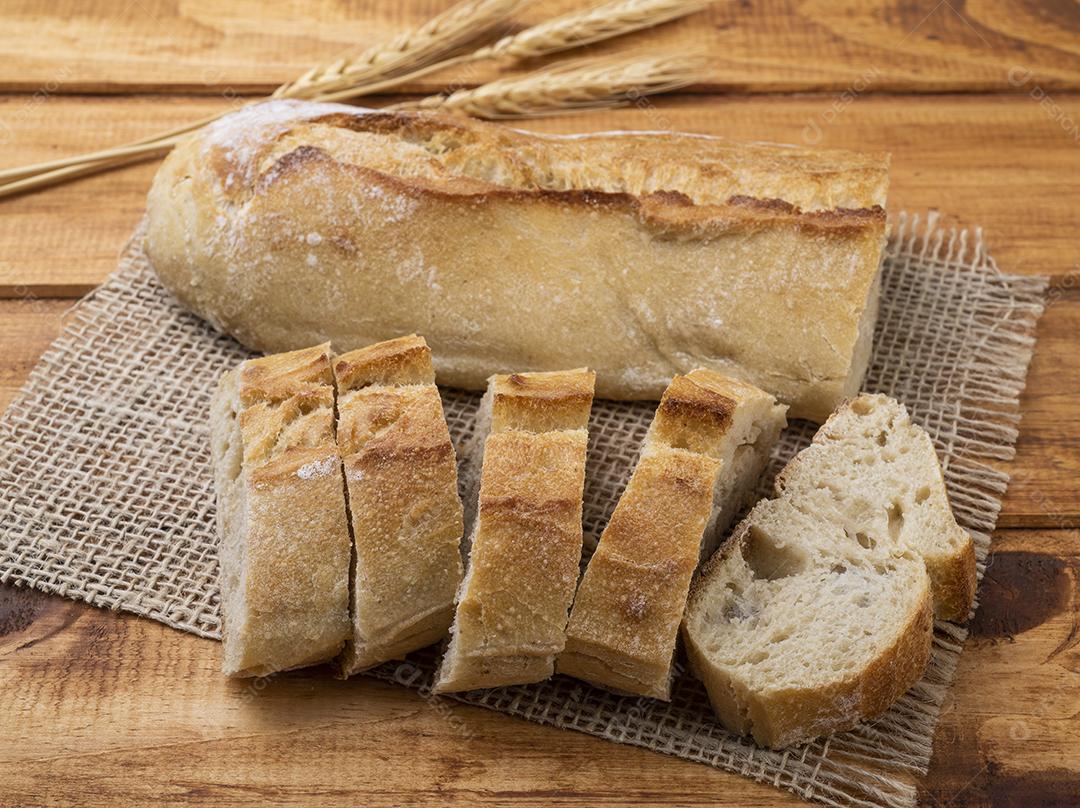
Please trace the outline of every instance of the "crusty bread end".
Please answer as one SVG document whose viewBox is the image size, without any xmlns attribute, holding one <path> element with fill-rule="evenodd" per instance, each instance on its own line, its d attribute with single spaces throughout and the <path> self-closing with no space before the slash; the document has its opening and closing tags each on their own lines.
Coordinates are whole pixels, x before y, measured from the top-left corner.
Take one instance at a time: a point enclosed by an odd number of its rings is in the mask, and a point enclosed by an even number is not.
<svg viewBox="0 0 1080 808">
<path fill-rule="evenodd" d="M 904 407 L 882 395 L 862 395 L 842 406 L 820 429 L 810 446 L 794 458 L 776 479 L 776 498 L 759 502 L 731 538 L 702 569 L 692 589 L 682 629 L 692 670 L 705 684 L 719 718 L 730 730 L 751 735 L 763 745 L 779 748 L 851 727 L 884 711 L 921 677 L 931 653 L 933 615 L 963 619 L 971 609 L 975 579 L 973 545 L 950 512 L 941 470 L 928 435 L 912 423 Z"/>
<path fill-rule="evenodd" d="M 328 344 L 293 352 L 249 360 L 222 377 L 211 408 L 212 447 L 221 539 L 220 554 L 224 673 L 235 676 L 258 676 L 329 660 L 339 652 L 348 634 L 349 540 L 340 459 L 334 438 L 334 396 Z"/>
</svg>

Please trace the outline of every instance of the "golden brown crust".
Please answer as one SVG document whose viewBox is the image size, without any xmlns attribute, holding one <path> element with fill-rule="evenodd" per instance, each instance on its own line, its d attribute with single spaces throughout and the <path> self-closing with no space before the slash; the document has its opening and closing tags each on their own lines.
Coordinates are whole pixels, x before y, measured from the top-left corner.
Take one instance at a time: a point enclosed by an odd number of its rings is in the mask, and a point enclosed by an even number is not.
<svg viewBox="0 0 1080 808">
<path fill-rule="evenodd" d="M 232 115 L 173 151 L 150 192 L 147 252 L 164 283 L 182 302 L 245 344 L 267 351 L 329 338 L 342 349 L 364 345 L 423 325 L 444 383 L 481 390 L 490 374 L 520 367 L 555 369 L 587 363 L 598 371 L 597 394 L 620 399 L 656 399 L 672 376 L 700 365 L 742 376 L 793 405 L 792 416 L 823 419 L 841 396 L 855 392 L 865 367 L 875 307 L 877 270 L 885 235 L 886 159 L 668 134 L 555 138 L 516 132 L 489 124 L 414 113 L 376 114 L 342 108 L 273 102 Z"/>
<path fill-rule="evenodd" d="M 339 357 L 333 364 L 339 393 L 337 439 L 343 459 L 355 548 L 353 596 L 353 633 L 340 663 L 346 676 L 438 641 L 450 629 L 454 596 L 463 574 L 459 549 L 463 530 L 461 505 L 457 492 L 456 458 L 433 377 L 430 353 L 423 338 L 414 335 L 370 346 Z"/>
<path fill-rule="evenodd" d="M 732 391 L 724 387 L 724 381 L 734 381 L 708 371 L 697 370 L 693 374 L 675 377 L 664 392 L 650 428 L 650 435 L 654 440 L 669 446 L 707 454 L 711 453 L 729 431 L 739 401 L 729 395 Z"/>
<path fill-rule="evenodd" d="M 498 413 L 485 444 L 478 507 L 467 574 L 458 599 L 451 642 L 437 676 L 434 692 L 445 692 L 539 681 L 552 675 L 555 655 L 564 647 L 567 612 L 574 592 L 582 546 L 582 494 L 584 482 L 592 372 L 582 370 L 551 374 L 516 374 L 507 378 L 492 378 L 490 392 Z M 540 422 L 553 422 L 554 429 L 535 431 Z"/>
<path fill-rule="evenodd" d="M 334 438 L 329 344 L 290 353 L 250 360 L 224 377 L 212 407 L 213 450 L 221 537 L 220 555 L 223 623 L 223 670 L 237 676 L 262 675 L 331 659 L 340 650 L 348 633 L 349 544 L 340 460 Z"/>
<path fill-rule="evenodd" d="M 956 622 L 966 621 L 973 607 L 977 584 L 976 561 L 973 543 L 968 535 L 959 552 L 938 565 L 927 565 L 931 580 L 934 597 L 934 614 L 938 619 Z"/>
<path fill-rule="evenodd" d="M 424 338 L 413 334 L 358 349 L 337 357 L 334 361 L 334 376 L 339 394 L 373 384 L 389 385 L 434 384 L 435 378 L 430 351 Z"/>
<path fill-rule="evenodd" d="M 637 196 L 628 193 L 586 189 L 558 189 L 506 187 L 462 177 L 434 180 L 413 176 L 404 178 L 361 165 L 341 163 L 323 149 L 313 146 L 302 146 L 280 158 L 273 173 L 264 175 L 258 187 L 260 193 L 270 193 L 276 184 L 288 184 L 293 178 L 333 168 L 343 170 L 352 176 L 354 182 L 382 185 L 401 195 L 420 202 L 473 206 L 502 203 L 522 206 L 540 204 L 591 212 L 601 210 L 633 216 L 657 234 L 679 234 L 703 240 L 727 233 L 748 232 L 774 227 L 797 228 L 823 237 L 836 236 L 845 237 L 862 232 L 868 228 L 885 229 L 886 211 L 879 205 L 856 209 L 804 210 L 783 200 L 736 196 L 710 204 L 696 204 L 686 195 L 670 191 L 659 191 Z"/>
<path fill-rule="evenodd" d="M 535 432 L 569 429 L 582 429 L 586 427 L 593 397 L 595 373 L 584 368 L 569 371 L 519 373 L 494 376 L 490 383 L 492 402 L 492 433 L 514 429 Z"/>
<path fill-rule="evenodd" d="M 324 344 L 304 349 L 255 358 L 244 362 L 240 369 L 239 395 L 242 404 L 246 407 L 258 402 L 275 403 L 291 398 L 312 395 L 318 404 L 323 403 L 327 390 L 332 395 L 332 388 L 328 387 L 332 380 L 330 365 L 329 344 Z"/>
<path fill-rule="evenodd" d="M 679 449 L 659 449 L 642 457 L 615 509 L 577 591 L 567 631 L 566 650 L 558 657 L 557 671 L 615 690 L 664 699 L 669 698 L 670 670 L 677 633 L 693 571 L 697 563 L 702 536 L 712 509 L 714 485 L 721 464 L 709 457 Z"/>
<path fill-rule="evenodd" d="M 642 449 L 641 458 L 601 538 L 578 589 L 567 630 L 567 646 L 557 663 L 559 671 L 617 691 L 668 699 L 672 659 L 692 577 L 713 512 L 727 504 L 718 500 L 723 462 L 734 462 L 733 425 L 738 418 L 749 429 L 747 413 L 776 406 L 771 397 L 752 385 L 706 369 L 672 379 L 662 397 Z"/>
</svg>

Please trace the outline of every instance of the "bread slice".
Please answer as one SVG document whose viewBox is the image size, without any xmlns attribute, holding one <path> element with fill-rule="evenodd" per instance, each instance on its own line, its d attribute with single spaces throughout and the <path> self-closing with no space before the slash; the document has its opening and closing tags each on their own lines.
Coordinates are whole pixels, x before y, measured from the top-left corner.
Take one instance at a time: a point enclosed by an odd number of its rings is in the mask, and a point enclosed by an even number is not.
<svg viewBox="0 0 1080 808">
<path fill-rule="evenodd" d="M 492 377 L 483 407 L 488 414 L 491 430 L 485 442 L 477 514 L 471 537 L 468 569 L 459 594 L 451 639 L 435 681 L 433 692 L 457 691 L 539 681 L 553 674 L 555 656 L 564 648 L 567 614 L 576 584 L 582 549 L 582 501 L 587 444 L 587 429 L 595 377 L 591 371 L 580 369 L 562 372 L 526 373 Z"/>
<path fill-rule="evenodd" d="M 633 474 L 592 557 L 577 592 L 567 630 L 567 644 L 557 663 L 558 671 L 613 690 L 665 699 L 669 698 L 673 657 L 691 578 L 703 549 L 712 547 L 753 490 L 772 447 L 785 424 L 784 407 L 758 388 L 712 371 L 700 369 L 674 378 L 663 395 Z"/>
<path fill-rule="evenodd" d="M 461 503 L 457 491 L 456 458 L 436 386 L 430 351 L 423 338 L 413 335 L 366 347 L 337 357 L 334 363 L 338 413 L 337 438 L 344 465 L 354 547 L 352 602 L 353 630 L 341 660 L 342 672 L 347 676 L 436 642 L 447 634 L 453 617 L 454 597 L 462 576 L 460 545 L 463 531 Z"/>
<path fill-rule="evenodd" d="M 786 466 L 776 482 L 776 498 L 759 502 L 737 528 L 731 540 L 703 568 L 693 588 L 682 629 L 692 670 L 705 684 L 720 721 L 732 731 L 752 735 L 759 744 L 779 748 L 854 726 L 861 720 L 882 713 L 921 677 L 930 655 L 933 613 L 949 619 L 963 619 L 971 608 L 976 578 L 972 540 L 956 523 L 949 508 L 941 471 L 929 435 L 912 423 L 904 407 L 883 395 L 860 395 L 831 416 L 808 447 Z"/>
<path fill-rule="evenodd" d="M 223 375 L 211 405 L 211 427 L 220 537 L 220 575 L 224 673 L 234 676 L 259 676 L 329 660 L 338 654 L 349 634 L 349 571 L 350 549 L 341 465 L 334 437 L 334 394 L 329 343 L 298 351 L 249 360 Z"/>
</svg>

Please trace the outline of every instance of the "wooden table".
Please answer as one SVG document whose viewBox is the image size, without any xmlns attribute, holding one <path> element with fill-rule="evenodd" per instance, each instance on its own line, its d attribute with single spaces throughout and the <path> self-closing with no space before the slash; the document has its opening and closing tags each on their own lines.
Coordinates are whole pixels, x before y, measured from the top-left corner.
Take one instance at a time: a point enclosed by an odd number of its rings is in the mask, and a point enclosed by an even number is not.
<svg viewBox="0 0 1080 808">
<path fill-rule="evenodd" d="M 536 121 L 542 131 L 666 126 L 729 136 L 892 151 L 894 167 L 890 211 L 939 209 L 947 223 L 980 224 L 1003 271 L 1052 275 L 1053 284 L 1023 405 L 1022 432 L 979 609 L 937 735 L 931 772 L 917 784 L 925 805 L 1076 804 L 1080 796 L 1080 557 L 1080 406 L 1080 251 L 1076 239 L 1080 176 L 1080 8 L 1070 3 L 974 2 L 722 2 L 708 12 L 636 38 L 627 45 L 708 46 L 717 58 L 709 83 L 651 108 Z M 0 804 L 114 805 L 129 802 L 388 804 L 462 802 L 797 804 L 797 798 L 721 771 L 463 706 L 435 710 L 412 692 L 361 678 L 346 682 L 304 673 L 277 677 L 261 691 L 218 675 L 218 646 L 154 623 L 23 590 L 0 588 Z M 373 43 L 445 7 L 445 0 L 263 4 L 254 0 L 172 3 L 165 0 L 63 0 L 51 5 L 13 0 L 1 10 L 0 133 L 3 165 L 16 165 L 131 140 L 260 94 L 312 64 Z M 67 307 L 106 276 L 140 215 L 155 164 L 147 163 L 38 194 L 0 202 L 0 403 L 6 404 L 58 330 Z M 574 5 L 544 0 L 521 16 L 527 22 Z M 438 74 L 407 90 L 432 93 L 456 78 Z"/>
</svg>

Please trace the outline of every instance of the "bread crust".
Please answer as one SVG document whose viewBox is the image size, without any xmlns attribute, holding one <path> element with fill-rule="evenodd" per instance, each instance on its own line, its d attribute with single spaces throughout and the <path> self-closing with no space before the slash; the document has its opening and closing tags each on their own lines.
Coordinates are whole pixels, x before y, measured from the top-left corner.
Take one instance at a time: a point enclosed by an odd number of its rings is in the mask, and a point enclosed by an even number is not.
<svg viewBox="0 0 1080 808">
<path fill-rule="evenodd" d="M 567 631 L 566 648 L 557 660 L 557 671 L 609 689 L 667 700 L 670 696 L 671 666 L 688 588 L 698 560 L 700 545 L 712 508 L 714 487 L 720 464 L 711 457 L 680 449 L 659 449 L 643 456 L 615 509 L 577 591 Z"/>
<path fill-rule="evenodd" d="M 774 413 L 775 400 L 756 387 L 705 369 L 698 369 L 685 376 L 676 376 L 665 390 L 644 443 L 639 461 L 606 527 L 576 594 L 567 631 L 567 645 L 557 662 L 558 671 L 616 691 L 664 699 L 669 699 L 673 659 L 689 586 L 712 520 L 727 504 L 718 486 L 724 462 L 732 463 L 737 441 L 759 422 L 749 417 Z M 766 440 L 776 440 L 777 427 Z M 751 476 L 761 469 L 748 466 Z"/>
<path fill-rule="evenodd" d="M 457 491 L 456 457 L 444 416 L 427 345 L 422 337 L 410 335 L 338 356 L 333 365 L 338 395 L 337 439 L 344 466 L 354 546 L 352 601 L 352 634 L 340 661 L 343 675 L 350 675 L 431 644 L 445 636 L 452 622 L 454 597 L 463 574 L 459 548 L 463 531 L 461 503 Z"/>
<path fill-rule="evenodd" d="M 482 390 L 489 375 L 521 367 L 552 369 L 586 363 L 597 370 L 597 394 L 616 399 L 657 399 L 672 376 L 702 365 L 747 379 L 792 405 L 792 416 L 822 420 L 843 396 L 854 394 L 864 373 L 876 302 L 876 280 L 884 242 L 887 159 L 675 135 L 619 135 L 561 138 L 527 134 L 484 123 L 419 113 L 373 113 L 346 107 L 273 102 L 232 115 L 176 148 L 156 177 L 148 203 L 147 251 L 163 283 L 188 307 L 250 347 L 271 352 L 326 339 L 347 350 L 423 325 L 441 380 L 450 385 Z"/>
<path fill-rule="evenodd" d="M 567 614 L 576 582 L 582 547 L 582 498 L 593 373 L 583 370 L 493 377 L 488 391 L 493 401 L 493 429 L 485 443 L 477 517 L 472 536 L 469 568 L 458 595 L 451 641 L 436 677 L 433 692 L 446 692 L 540 681 L 552 675 L 555 656 L 564 646 Z"/>
<path fill-rule="evenodd" d="M 295 352 L 249 360 L 223 376 L 213 400 L 211 414 L 212 448 L 218 505 L 223 632 L 223 672 L 233 676 L 259 676 L 329 660 L 339 652 L 348 634 L 349 541 L 340 459 L 334 438 L 333 388 L 328 343 Z"/>
</svg>

